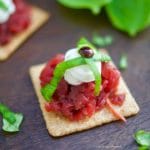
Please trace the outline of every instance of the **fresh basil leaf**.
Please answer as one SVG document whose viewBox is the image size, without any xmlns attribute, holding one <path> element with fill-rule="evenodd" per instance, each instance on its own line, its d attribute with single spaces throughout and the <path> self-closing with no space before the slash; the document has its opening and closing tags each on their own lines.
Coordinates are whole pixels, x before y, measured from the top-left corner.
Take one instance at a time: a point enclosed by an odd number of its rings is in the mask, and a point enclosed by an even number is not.
<svg viewBox="0 0 150 150">
<path fill-rule="evenodd" d="M 19 127 L 23 119 L 23 115 L 19 113 L 15 113 L 10 110 L 7 106 L 1 103 L 0 104 L 0 114 L 2 115 L 3 119 L 3 125 L 2 129 L 5 131 L 10 132 L 14 132 L 19 131 Z"/>
<path fill-rule="evenodd" d="M 106 5 L 112 1 L 113 0 L 57 0 L 58 2 L 66 7 L 77 9 L 89 9 L 91 10 L 93 14 L 97 14 L 100 13 L 102 7 Z"/>
<path fill-rule="evenodd" d="M 150 148 L 146 146 L 142 146 L 138 147 L 138 150 L 150 150 Z"/>
<path fill-rule="evenodd" d="M 4 118 L 9 122 L 12 124 L 16 121 L 16 120 L 15 116 L 13 112 L 7 111 L 8 112 L 4 112 L 3 117 Z"/>
<path fill-rule="evenodd" d="M 127 57 L 125 54 L 122 54 L 121 59 L 120 57 L 119 67 L 122 71 L 123 70 L 127 69 L 128 66 Z"/>
<path fill-rule="evenodd" d="M 97 46 L 102 47 L 112 44 L 113 40 L 113 38 L 112 37 L 108 35 L 109 36 L 105 36 L 103 37 L 96 34 L 94 34 L 92 39 L 92 43 L 96 45 Z"/>
<path fill-rule="evenodd" d="M 101 76 L 95 63 L 92 59 L 88 58 L 84 58 L 86 63 L 90 68 L 93 73 L 93 74 L 95 78 L 95 91 L 94 92 L 96 96 L 98 96 L 100 92 L 101 80 L 102 82 L 101 77 Z"/>
<path fill-rule="evenodd" d="M 140 130 L 136 132 L 134 137 L 135 137 L 136 142 L 140 145 L 143 146 L 150 148 L 150 132 L 147 132 L 143 130 Z"/>
<path fill-rule="evenodd" d="M 150 26 L 150 0 L 114 0 L 106 6 L 106 10 L 109 17 L 113 25 L 117 28 L 128 33 L 131 36 L 135 36 L 138 32 L 143 30 L 145 28 L 149 26 Z"/>
<path fill-rule="evenodd" d="M 1 103 L 0 104 L 0 113 L 2 114 L 3 118 L 4 118 L 10 122 L 10 123 L 14 123 L 16 120 L 14 116 L 14 113 L 5 105 Z"/>
<path fill-rule="evenodd" d="M 7 5 L 2 1 L 4 0 L 0 0 L 0 9 L 2 9 L 6 11 L 8 10 L 8 9 Z"/>
<path fill-rule="evenodd" d="M 2 129 L 5 131 L 10 132 L 15 132 L 19 131 L 20 124 L 21 124 L 23 119 L 23 115 L 19 113 L 15 113 L 14 115 L 16 119 L 17 120 L 13 123 L 10 123 L 7 119 L 3 118 L 3 125 Z"/>
</svg>

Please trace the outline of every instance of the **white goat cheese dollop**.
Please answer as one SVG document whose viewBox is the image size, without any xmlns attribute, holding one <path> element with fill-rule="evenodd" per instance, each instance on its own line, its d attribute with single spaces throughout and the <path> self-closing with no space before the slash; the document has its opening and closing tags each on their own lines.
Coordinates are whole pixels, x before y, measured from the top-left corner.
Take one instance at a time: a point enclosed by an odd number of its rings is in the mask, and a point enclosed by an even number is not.
<svg viewBox="0 0 150 150">
<path fill-rule="evenodd" d="M 79 65 L 81 66 L 74 67 L 70 69 L 67 69 L 64 75 L 64 78 L 69 84 L 74 85 L 79 85 L 83 83 L 92 82 L 90 81 L 95 81 L 95 79 L 93 73 L 88 65 Z M 79 57 L 81 57 L 81 55 L 79 53 L 77 48 L 73 48 L 75 49 L 71 49 L 66 52 L 65 57 L 65 61 L 68 60 Z M 95 62 L 95 63 L 100 74 L 101 74 L 101 62 Z"/>
</svg>

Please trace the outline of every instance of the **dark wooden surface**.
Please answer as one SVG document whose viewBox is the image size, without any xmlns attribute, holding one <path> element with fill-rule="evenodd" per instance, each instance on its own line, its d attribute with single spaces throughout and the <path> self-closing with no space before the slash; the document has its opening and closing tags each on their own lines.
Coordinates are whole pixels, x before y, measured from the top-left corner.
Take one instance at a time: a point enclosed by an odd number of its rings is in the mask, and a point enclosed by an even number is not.
<svg viewBox="0 0 150 150">
<path fill-rule="evenodd" d="M 56 3 L 55 0 L 32 0 L 29 1 L 49 11 L 52 15 L 48 23 L 37 32 L 7 61 L 3 63 L 0 63 L 0 101 L 5 103 L 15 111 L 24 113 L 25 118 L 19 133 L 15 134 L 7 134 L 0 130 L 0 150 L 31 150 L 29 149 L 44 150 L 64 149 L 71 150 L 84 150 L 82 149 L 91 150 L 91 149 L 98 150 L 103 150 L 107 149 L 114 150 L 136 150 L 137 146 L 133 138 L 133 134 L 136 130 L 141 129 L 150 130 L 150 92 L 149 88 L 150 84 L 150 29 L 147 29 L 135 38 L 130 38 L 125 34 L 115 30 L 110 24 L 105 14 L 98 16 L 92 16 L 90 12 L 86 11 L 73 11 L 69 9 L 66 9 Z M 137 116 L 129 118 L 127 124 L 123 124 L 119 122 L 115 122 L 83 132 L 56 139 L 48 135 L 38 102 L 29 77 L 28 70 L 31 65 L 38 64 L 44 62 L 53 56 L 58 52 L 62 52 L 74 46 L 78 38 L 82 36 L 91 37 L 93 31 L 97 31 L 103 35 L 109 34 L 114 36 L 114 43 L 108 49 L 115 63 L 118 63 L 120 54 L 125 51 L 128 55 L 128 60 L 129 66 L 127 70 L 123 72 L 123 76 L 137 101 L 141 109 L 140 113 Z M 0 117 L 0 126 L 2 126 L 1 121 Z"/>
</svg>

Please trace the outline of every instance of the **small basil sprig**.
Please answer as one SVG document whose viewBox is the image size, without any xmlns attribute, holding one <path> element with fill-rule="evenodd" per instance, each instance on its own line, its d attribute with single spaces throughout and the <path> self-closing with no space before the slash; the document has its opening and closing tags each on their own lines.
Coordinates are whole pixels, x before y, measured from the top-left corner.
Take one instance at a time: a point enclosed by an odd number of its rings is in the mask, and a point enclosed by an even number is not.
<svg viewBox="0 0 150 150">
<path fill-rule="evenodd" d="M 147 132 L 143 130 L 140 130 L 136 132 L 134 136 L 135 139 L 138 144 L 140 145 L 139 150 L 149 150 L 150 148 L 150 132 Z"/>
<path fill-rule="evenodd" d="M 5 4 L 3 0 L 0 0 L 0 9 L 2 9 L 6 11 L 8 10 L 8 8 L 6 4 Z"/>
<path fill-rule="evenodd" d="M 15 132 L 19 131 L 20 124 L 21 124 L 23 119 L 23 115 L 20 113 L 15 113 L 10 110 L 7 106 L 1 103 L 0 104 L 0 114 L 2 115 L 3 119 L 3 125 L 2 129 L 5 131 L 10 132 Z"/>
<path fill-rule="evenodd" d="M 92 43 L 99 47 L 103 47 L 106 46 L 111 45 L 113 41 L 113 37 L 109 35 L 105 36 L 101 36 L 95 33 L 92 38 Z"/>
<path fill-rule="evenodd" d="M 124 70 L 127 69 L 128 65 L 127 56 L 126 54 L 122 54 L 120 59 L 119 66 L 120 70 Z"/>
<path fill-rule="evenodd" d="M 57 65 L 55 69 L 53 74 L 53 78 L 51 79 L 50 83 L 49 83 L 45 86 L 41 88 L 41 93 L 45 99 L 45 100 L 50 102 L 53 99 L 51 99 L 55 91 L 56 90 L 59 83 L 63 77 L 64 74 L 66 70 L 77 66 L 88 64 L 92 71 L 94 75 L 96 80 L 95 83 L 95 94 L 98 95 L 100 90 L 99 91 L 100 87 L 101 81 L 100 75 L 94 62 L 99 61 L 106 62 L 111 60 L 110 56 L 109 56 L 106 54 L 102 54 L 93 47 L 93 45 L 84 38 L 81 38 L 79 42 L 78 43 L 78 47 L 81 48 L 83 46 L 89 46 L 94 49 L 95 49 L 95 53 L 96 53 L 92 58 L 88 59 L 84 58 L 85 57 L 80 57 L 65 61 L 62 62 Z M 99 74 L 99 78 L 98 76 Z"/>
</svg>

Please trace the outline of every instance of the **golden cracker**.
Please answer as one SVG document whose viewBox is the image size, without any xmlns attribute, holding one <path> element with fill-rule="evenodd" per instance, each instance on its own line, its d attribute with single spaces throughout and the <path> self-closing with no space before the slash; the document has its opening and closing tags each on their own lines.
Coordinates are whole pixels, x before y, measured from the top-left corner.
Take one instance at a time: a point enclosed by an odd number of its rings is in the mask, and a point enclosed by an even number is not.
<svg viewBox="0 0 150 150">
<path fill-rule="evenodd" d="M 58 115 L 53 112 L 47 112 L 44 107 L 45 101 L 40 92 L 40 82 L 39 77 L 41 72 L 45 65 L 46 64 L 40 64 L 42 65 L 38 65 L 30 67 L 30 76 L 39 101 L 40 107 L 42 111 L 44 119 L 46 123 L 46 127 L 47 127 L 49 133 L 53 136 L 57 137 L 70 134 L 74 132 L 78 132 L 80 131 L 87 130 L 87 129 L 102 125 L 102 124 L 109 123 L 113 121 L 118 120 L 107 108 L 102 109 L 101 111 L 95 113 L 91 118 L 77 122 L 73 121 L 75 122 L 70 121 L 63 117 Z M 119 83 L 118 89 L 118 93 L 126 92 L 126 98 L 122 106 L 114 106 L 114 108 L 124 116 L 127 117 L 137 114 L 139 112 L 139 108 L 135 100 L 131 94 L 127 86 L 122 77 L 121 76 Z"/>
<path fill-rule="evenodd" d="M 5 60 L 14 52 L 15 52 L 20 45 L 39 28 L 48 20 L 49 16 L 49 14 L 45 11 L 39 8 L 32 6 L 31 11 L 32 15 L 31 13 L 31 23 L 29 27 L 27 29 L 20 33 L 14 36 L 9 43 L 3 46 L 0 46 L 0 61 L 4 61 Z"/>
</svg>

